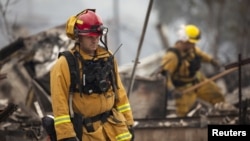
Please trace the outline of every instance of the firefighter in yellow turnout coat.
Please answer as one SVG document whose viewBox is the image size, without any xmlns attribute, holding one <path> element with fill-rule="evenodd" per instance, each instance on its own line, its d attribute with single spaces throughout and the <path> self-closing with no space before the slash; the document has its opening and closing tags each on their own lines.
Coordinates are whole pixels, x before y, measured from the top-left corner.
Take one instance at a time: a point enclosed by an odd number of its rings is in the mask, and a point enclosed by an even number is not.
<svg viewBox="0 0 250 141">
<path fill-rule="evenodd" d="M 51 87 L 52 105 L 55 123 L 55 127 L 57 138 L 57 140 L 68 141 L 75 141 L 79 140 L 88 141 L 130 141 L 133 137 L 132 126 L 134 121 L 129 101 L 119 75 L 117 63 L 114 58 L 110 59 L 111 53 L 108 49 L 98 44 L 102 35 L 106 32 L 107 28 L 103 27 L 102 21 L 93 9 L 88 9 L 74 16 L 70 17 L 67 23 L 66 30 L 67 36 L 77 41 L 74 47 L 70 52 L 75 55 L 79 69 L 80 79 L 81 80 L 80 85 L 77 85 L 78 91 L 74 92 L 71 105 L 69 92 L 70 82 L 70 75 L 69 66 L 65 57 L 63 56 L 59 57 L 51 71 Z M 71 107 L 74 113 L 81 116 L 83 120 L 76 124 L 82 126 L 82 136 L 78 138 L 72 122 Z M 105 65 L 108 60 L 113 60 L 111 64 Z"/>
<path fill-rule="evenodd" d="M 180 92 L 198 83 L 207 79 L 200 70 L 200 66 L 202 62 L 210 63 L 215 66 L 218 66 L 218 64 L 212 57 L 205 53 L 200 50 L 199 47 L 196 47 L 195 44 L 200 38 L 200 30 L 194 25 L 187 25 L 181 29 L 180 33 L 180 40 L 176 42 L 175 48 L 169 49 L 173 51 L 168 51 L 163 57 L 162 61 L 163 69 L 163 73 L 166 77 L 166 86 L 168 90 L 176 99 L 176 112 L 177 116 L 181 117 L 186 115 L 192 107 L 197 99 L 197 97 L 214 105 L 215 104 L 220 102 L 224 102 L 224 97 L 219 88 L 213 81 L 211 81 L 193 91 L 183 94 Z"/>
</svg>

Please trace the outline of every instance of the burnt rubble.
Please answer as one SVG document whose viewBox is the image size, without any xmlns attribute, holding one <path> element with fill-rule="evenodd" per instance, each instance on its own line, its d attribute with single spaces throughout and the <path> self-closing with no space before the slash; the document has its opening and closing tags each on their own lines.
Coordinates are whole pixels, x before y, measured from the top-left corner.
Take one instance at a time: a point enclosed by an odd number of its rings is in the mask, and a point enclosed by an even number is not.
<svg viewBox="0 0 250 141">
<path fill-rule="evenodd" d="M 41 119 L 44 115 L 51 114 L 52 110 L 50 100 L 49 70 L 55 61 L 59 52 L 67 49 L 75 44 L 65 36 L 64 29 L 64 25 L 62 25 L 29 37 L 21 38 L 0 50 L 0 110 L 0 141 L 15 140 L 44 140 L 46 134 L 41 125 Z M 199 99 L 194 107 L 189 113 L 187 117 L 175 117 L 174 112 L 175 108 L 173 99 L 165 98 L 164 81 L 161 77 L 151 78 L 153 77 L 142 77 L 138 75 L 135 78 L 135 84 L 129 97 L 135 118 L 135 130 L 145 129 L 166 128 L 170 129 L 177 128 L 204 128 L 209 124 L 250 124 L 249 110 L 250 104 L 248 89 L 242 91 L 242 101 L 239 103 L 237 90 L 231 94 L 226 95 L 227 100 L 232 105 L 218 105 L 215 107 Z M 127 89 L 130 78 L 129 73 L 130 69 L 121 69 L 120 73 L 125 86 Z M 150 61 L 155 61 L 162 55 L 157 55 L 156 59 L 150 58 L 146 65 L 149 69 L 139 66 L 138 74 L 143 74 L 146 71 L 153 70 Z M 243 113 L 239 116 L 239 110 Z M 140 69 L 145 71 L 140 73 Z"/>
</svg>

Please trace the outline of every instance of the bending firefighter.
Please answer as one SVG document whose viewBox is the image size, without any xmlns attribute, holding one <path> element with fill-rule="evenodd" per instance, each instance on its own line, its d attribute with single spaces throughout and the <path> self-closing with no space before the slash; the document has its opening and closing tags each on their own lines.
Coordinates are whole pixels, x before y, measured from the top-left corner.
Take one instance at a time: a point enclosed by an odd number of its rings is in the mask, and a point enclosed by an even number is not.
<svg viewBox="0 0 250 141">
<path fill-rule="evenodd" d="M 217 67 L 220 65 L 216 61 L 212 59 L 212 57 L 200 50 L 195 44 L 199 41 L 201 34 L 200 29 L 194 25 L 187 25 L 182 27 L 179 31 L 179 35 L 180 39 L 176 42 L 175 47 L 170 48 L 163 57 L 162 62 L 163 69 L 162 73 L 166 78 L 166 83 L 169 94 L 170 92 L 176 99 L 176 112 L 177 116 L 181 117 L 186 115 L 190 110 L 198 98 L 208 102 L 214 105 L 215 104 L 220 102 L 224 102 L 224 97 L 219 88 L 215 83 L 216 82 L 211 81 L 193 91 L 186 93 L 182 93 L 180 92 L 198 83 L 207 79 L 200 70 L 201 64 L 203 62 L 207 62 Z"/>
<path fill-rule="evenodd" d="M 74 16 L 69 18 L 66 25 L 66 32 L 68 37 L 76 41 L 75 46 L 70 50 L 70 54 L 62 53 L 53 67 L 50 74 L 52 105 L 54 117 L 54 123 L 57 140 L 64 141 L 75 141 L 79 140 L 86 141 L 130 141 L 134 137 L 132 127 L 134 121 L 129 101 L 125 90 L 118 73 L 118 65 L 112 53 L 108 49 L 107 45 L 102 39 L 109 30 L 105 27 L 104 28 L 101 18 L 95 13 L 95 9 L 87 9 Z M 73 58 L 68 59 L 67 56 L 73 55 Z M 103 43 L 103 46 L 99 45 L 99 41 Z M 75 82 L 75 86 L 71 84 Z"/>
</svg>

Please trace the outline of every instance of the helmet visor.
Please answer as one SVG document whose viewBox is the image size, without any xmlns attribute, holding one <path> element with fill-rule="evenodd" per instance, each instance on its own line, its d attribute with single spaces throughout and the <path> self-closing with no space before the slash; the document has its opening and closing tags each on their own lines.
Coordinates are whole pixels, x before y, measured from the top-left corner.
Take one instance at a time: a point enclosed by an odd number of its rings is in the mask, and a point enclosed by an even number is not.
<svg viewBox="0 0 250 141">
<path fill-rule="evenodd" d="M 78 35 L 89 36 L 99 36 L 107 34 L 108 30 L 108 28 L 101 25 L 94 25 L 93 27 L 92 25 L 90 29 L 82 30 L 77 30 Z"/>
</svg>

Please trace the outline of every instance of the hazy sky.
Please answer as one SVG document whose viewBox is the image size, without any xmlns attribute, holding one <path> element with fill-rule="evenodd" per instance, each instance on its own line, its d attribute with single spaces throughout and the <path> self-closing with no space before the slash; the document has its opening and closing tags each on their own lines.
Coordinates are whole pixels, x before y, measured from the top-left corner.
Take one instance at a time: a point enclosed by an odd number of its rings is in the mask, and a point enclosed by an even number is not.
<svg viewBox="0 0 250 141">
<path fill-rule="evenodd" d="M 117 55 L 119 55 L 120 60 L 121 64 L 128 63 L 132 62 L 136 56 L 136 54 L 144 23 L 147 11 L 149 0 L 107 0 L 103 1 L 97 0 L 22 0 L 17 3 L 14 8 L 11 8 L 10 16 L 10 20 L 14 19 L 14 17 L 17 17 L 17 22 L 23 26 L 28 29 L 30 34 L 34 34 L 44 30 L 48 30 L 48 29 L 58 25 L 64 24 L 71 15 L 74 15 L 83 10 L 87 8 L 95 8 L 98 14 L 103 18 L 104 24 L 108 26 L 110 30 L 109 38 L 115 38 L 118 34 L 111 31 L 114 27 L 114 16 L 116 11 L 114 7 L 114 1 L 116 1 L 118 5 L 119 23 L 119 41 L 110 43 L 111 49 L 115 50 L 121 44 L 123 44 Z M 157 23 L 157 12 L 152 8 L 149 20 L 140 55 L 141 58 L 149 55 L 160 50 L 162 48 L 158 33 L 157 32 L 155 26 Z"/>
</svg>

